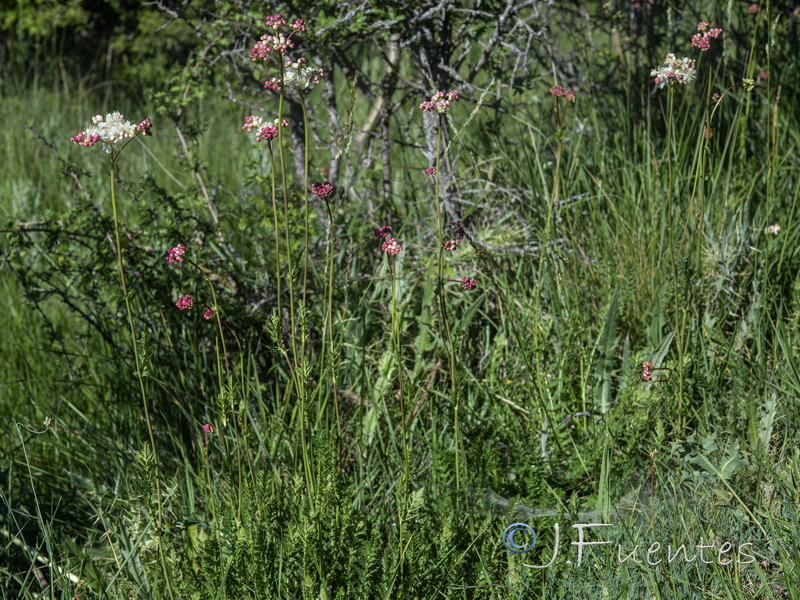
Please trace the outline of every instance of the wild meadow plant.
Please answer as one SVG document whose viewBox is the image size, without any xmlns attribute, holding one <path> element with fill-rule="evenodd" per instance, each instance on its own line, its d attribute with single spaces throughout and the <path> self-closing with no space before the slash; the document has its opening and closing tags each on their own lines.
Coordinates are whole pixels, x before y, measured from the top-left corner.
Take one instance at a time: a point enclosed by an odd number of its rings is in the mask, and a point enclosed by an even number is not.
<svg viewBox="0 0 800 600">
<path fill-rule="evenodd" d="M 701 143 L 697 159 L 689 162 L 685 144 L 680 141 L 676 130 L 677 114 L 690 109 L 688 99 L 682 101 L 680 110 L 676 110 L 676 96 L 680 89 L 696 81 L 699 66 L 724 31 L 706 21 L 700 21 L 689 44 L 699 52 L 698 58 L 678 57 L 670 51 L 662 64 L 651 71 L 651 77 L 659 90 L 666 88 L 668 93 L 667 116 L 667 132 L 663 159 L 667 166 L 667 180 L 662 205 L 662 225 L 659 243 L 659 259 L 663 256 L 664 245 L 668 247 L 673 303 L 673 321 L 676 349 L 676 380 L 677 414 L 681 415 L 678 426 L 683 429 L 685 410 L 687 377 L 686 370 L 688 312 L 687 297 L 694 292 L 687 288 L 687 269 L 699 273 L 703 271 L 704 223 L 707 196 L 706 173 L 714 167 L 711 146 L 713 134 L 713 117 L 723 96 L 714 92 L 714 72 L 710 64 L 705 79 L 705 106 L 702 130 L 696 133 Z M 677 186 L 678 170 L 690 163 L 692 170 L 685 178 L 692 182 L 691 192 L 687 194 Z M 738 85 L 743 85 L 748 92 L 753 89 L 753 80 L 746 79 L 726 89 L 725 94 Z M 684 213 L 680 222 L 676 221 L 676 212 L 682 206 Z M 688 201 L 684 203 L 678 199 L 688 197 Z M 685 247 L 691 257 L 685 256 Z"/>
<path fill-rule="evenodd" d="M 92 118 L 92 125 L 69 139 L 77 145 L 88 147 L 101 143 L 104 152 L 108 154 L 110 170 L 110 195 L 113 215 L 116 255 L 122 294 L 126 309 L 131 343 L 136 368 L 135 374 L 138 381 L 144 415 L 150 439 L 150 449 L 145 454 L 152 457 L 153 480 L 156 494 L 157 540 L 160 561 L 169 597 L 174 597 L 169 577 L 163 540 L 164 522 L 162 509 L 161 476 L 159 468 L 158 453 L 153 432 L 145 380 L 148 368 L 142 356 L 146 343 L 145 338 L 137 339 L 136 329 L 130 295 L 126 279 L 120 230 L 120 221 L 116 198 L 116 184 L 117 162 L 122 151 L 138 136 L 151 136 L 152 122 L 148 117 L 137 125 L 125 120 L 124 116 L 118 111 L 104 115 L 97 115 Z M 191 299 L 187 296 L 183 301 L 184 306 L 191 305 Z"/>
<path fill-rule="evenodd" d="M 281 250 L 278 238 L 278 216 L 276 197 L 278 186 L 283 192 L 283 230 L 288 269 L 285 276 L 289 295 L 289 352 L 283 346 L 283 316 L 279 300 L 270 325 L 273 338 L 287 361 L 301 410 L 298 421 L 303 457 L 303 465 L 310 502 L 314 505 L 316 487 L 313 462 L 309 441 L 311 426 L 309 416 L 314 395 L 310 388 L 312 367 L 306 352 L 308 333 L 308 308 L 307 304 L 309 257 L 309 197 L 310 189 L 309 166 L 309 123 L 304 94 L 313 85 L 318 85 L 324 75 L 324 70 L 311 68 L 305 56 L 293 61 L 286 54 L 296 48 L 295 36 L 306 30 L 305 20 L 297 19 L 290 25 L 280 13 L 266 17 L 265 24 L 268 30 L 250 50 L 250 61 L 270 64 L 274 56 L 277 62 L 278 75 L 267 80 L 263 87 L 279 94 L 278 117 L 270 124 L 262 126 L 263 119 L 257 115 L 248 116 L 242 128 L 249 132 L 256 129 L 256 141 L 266 140 L 269 148 L 271 171 L 270 195 L 272 199 L 273 220 L 276 236 L 276 278 L 281 279 Z M 296 275 L 290 234 L 289 189 L 285 156 L 285 143 L 282 129 L 290 124 L 283 116 L 286 89 L 292 89 L 298 94 L 303 110 L 304 151 L 305 155 L 303 176 L 304 204 L 304 232 L 302 290 L 300 304 L 295 305 L 294 281 Z M 276 163 L 273 143 L 277 145 L 280 170 L 280 186 L 276 178 Z M 332 190 L 317 188 L 326 198 Z M 328 328 L 333 336 L 333 323 L 328 323 Z M 328 252 L 334 250 L 330 239 Z M 328 310 L 328 316 L 332 319 L 332 311 Z M 277 295 L 281 295 L 279 282 Z"/>
<path fill-rule="evenodd" d="M 447 299 L 444 286 L 445 282 L 444 270 L 445 266 L 444 252 L 454 252 L 464 235 L 463 224 L 459 223 L 451 236 L 445 237 L 441 206 L 440 190 L 440 162 L 444 158 L 442 145 L 445 137 L 448 112 L 452 103 L 460 98 L 455 91 L 444 92 L 438 90 L 429 100 L 421 103 L 419 108 L 424 112 L 432 112 L 438 116 L 437 133 L 437 143 L 435 155 L 435 165 L 426 169 L 426 173 L 434 179 L 434 203 L 436 208 L 438 249 L 438 268 L 436 290 L 437 303 L 441 326 L 444 330 L 444 338 L 447 343 L 447 351 L 449 366 L 449 374 L 453 407 L 453 425 L 456 445 L 455 466 L 456 506 L 458 506 L 458 496 L 461 492 L 462 480 L 468 470 L 460 423 L 460 390 L 458 380 L 456 349 L 447 312 Z M 465 291 L 473 288 L 474 284 L 470 287 L 464 285 Z"/>
<path fill-rule="evenodd" d="M 195 302 L 188 293 L 174 303 L 180 311 L 187 311 L 197 306 L 204 307 L 203 318 L 207 321 L 214 319 L 217 326 L 215 337 L 215 350 L 220 410 L 219 417 L 223 426 L 227 424 L 226 414 L 230 414 L 236 453 L 237 484 L 236 515 L 237 523 L 241 523 L 244 487 L 243 463 L 246 461 L 251 484 L 255 487 L 255 475 L 250 454 L 246 449 L 248 438 L 248 421 L 246 417 L 246 402 L 245 349 L 234 327 L 222 318 L 214 286 L 207 272 L 191 259 L 185 246 L 179 244 L 170 249 L 165 259 L 169 263 L 187 263 L 203 276 L 208 287 L 211 297 L 210 304 L 206 302 Z M 229 361 L 226 339 L 226 332 L 232 337 L 237 346 L 239 395 L 234 391 L 232 370 Z M 204 448 L 207 460 L 208 434 L 213 431 L 213 425 L 206 423 L 202 428 L 206 438 Z M 226 449 L 228 441 L 225 437 Z"/>
</svg>

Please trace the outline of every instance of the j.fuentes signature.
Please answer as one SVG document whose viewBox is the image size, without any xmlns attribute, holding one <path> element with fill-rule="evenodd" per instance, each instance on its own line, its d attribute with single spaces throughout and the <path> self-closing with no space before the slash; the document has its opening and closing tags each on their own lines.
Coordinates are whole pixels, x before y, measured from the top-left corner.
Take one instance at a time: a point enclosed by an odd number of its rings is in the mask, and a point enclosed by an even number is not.
<svg viewBox="0 0 800 600">
<path fill-rule="evenodd" d="M 654 541 L 649 547 L 637 544 L 632 549 L 617 545 L 617 561 L 621 564 L 628 562 L 653 566 L 661 564 L 670 564 L 677 560 L 689 563 L 697 561 L 697 564 L 717 564 L 723 566 L 734 564 L 745 565 L 755 562 L 755 557 L 746 550 L 754 544 L 750 542 L 741 543 L 734 546 L 735 542 L 724 542 L 718 547 L 714 544 L 706 545 L 701 537 L 699 545 L 683 544 L 674 548 L 670 545 Z M 536 534 L 532 527 L 524 523 L 514 523 L 505 529 L 502 538 L 503 545 L 510 551 L 516 554 L 522 554 L 532 549 L 536 541 Z M 573 524 L 571 528 L 577 530 L 577 540 L 570 543 L 577 548 L 577 566 L 581 566 L 585 547 L 611 545 L 611 541 L 585 541 L 585 529 L 610 527 L 610 524 L 597 523 Z M 557 522 L 554 526 L 555 538 L 552 557 L 548 563 L 543 565 L 533 565 L 522 563 L 527 567 L 537 569 L 547 568 L 555 563 L 559 550 L 560 528 Z M 515 535 L 524 535 L 528 541 L 524 544 L 518 544 Z M 568 560 L 565 564 L 573 564 Z"/>
</svg>

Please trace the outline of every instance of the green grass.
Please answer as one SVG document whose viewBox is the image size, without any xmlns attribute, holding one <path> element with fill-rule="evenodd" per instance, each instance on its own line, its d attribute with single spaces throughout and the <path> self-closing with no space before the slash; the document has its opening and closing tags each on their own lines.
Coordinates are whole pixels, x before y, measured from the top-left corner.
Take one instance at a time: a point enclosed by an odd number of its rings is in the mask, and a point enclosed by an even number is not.
<svg viewBox="0 0 800 600">
<path fill-rule="evenodd" d="M 712 139 L 703 140 L 708 95 L 740 81 L 725 64 L 740 58 L 732 41 L 694 84 L 677 90 L 671 117 L 667 89 L 653 93 L 646 66 L 619 74 L 625 93 L 582 85 L 560 128 L 546 82 L 536 83 L 536 99 L 509 110 L 466 97 L 453 105 L 446 131 L 460 133 L 438 171 L 454 175 L 443 209 L 466 224 L 469 238 L 444 259 L 444 280 L 476 277 L 478 288 L 467 292 L 455 281 L 438 286 L 437 216 L 417 106 L 425 94 L 407 98 L 390 123 L 389 164 L 383 164 L 379 140 L 368 158 L 345 154 L 333 203 L 335 244 L 329 255 L 325 203 L 311 196 L 307 304 L 302 306 L 304 234 L 302 181 L 287 147 L 288 244 L 284 239 L 282 177 L 277 175 L 278 230 L 273 225 L 269 154 L 240 130 L 246 110 L 216 95 L 195 99 L 176 123 L 156 115 L 157 106 L 114 85 L 3 84 L 0 177 L 0 397 L 5 419 L 0 444 L 0 598 L 742 598 L 798 598 L 798 346 L 798 124 L 789 69 L 751 92 L 735 86 L 714 114 Z M 134 322 L 149 354 L 145 382 L 150 422 L 145 419 L 114 253 L 107 154 L 67 143 L 96 113 L 114 109 L 155 122 L 154 135 L 122 152 L 117 189 Z M 310 150 L 312 183 L 331 160 L 321 91 L 311 91 L 312 114 L 319 137 Z M 532 551 L 514 555 L 501 542 L 502 531 L 515 522 L 529 523 L 538 535 Z M 184 293 L 210 303 L 209 282 L 226 326 L 173 306 Z M 390 263 L 371 231 L 389 222 L 405 249 Z M 335 73 L 340 124 L 347 121 L 350 83 Z M 586 547 L 577 566 L 577 524 L 609 524 L 586 533 L 586 540 L 611 544 Z M 202 271 L 163 258 L 179 242 Z M 272 318 L 277 304 L 276 234 L 281 242 L 281 314 Z M 579 45 L 583 69 L 610 64 Z M 370 107 L 359 94 L 352 111 L 357 126 Z M 382 76 L 380 60 L 358 54 L 368 70 Z M 297 269 L 290 303 L 287 246 Z M 650 384 L 641 378 L 646 359 L 658 369 Z M 666 558 L 683 544 L 694 561 Z M 757 54 L 750 67 L 766 68 L 768 59 Z M 278 101 L 261 98 L 267 116 Z M 330 292 L 333 345 L 327 327 Z M 639 562 L 620 560 L 638 548 Z M 731 13 L 742 32 L 750 23 Z"/>
</svg>

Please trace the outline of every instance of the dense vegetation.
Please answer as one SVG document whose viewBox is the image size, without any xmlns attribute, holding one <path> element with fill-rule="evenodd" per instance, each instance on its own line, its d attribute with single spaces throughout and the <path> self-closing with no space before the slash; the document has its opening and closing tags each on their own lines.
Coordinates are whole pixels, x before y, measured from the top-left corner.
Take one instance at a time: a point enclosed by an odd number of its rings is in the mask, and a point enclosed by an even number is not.
<svg viewBox="0 0 800 600">
<path fill-rule="evenodd" d="M 797 10 L 785 3 L 549 2 L 289 2 L 269 7 L 247 2 L 4 2 L 0 115 L 5 125 L 0 184 L 0 408 L 0 598 L 800 598 L 800 457 L 798 451 L 800 235 L 794 222 L 800 189 Z M 115 110 L 139 125 L 123 143 L 84 145 Z M 260 38 L 278 31 L 291 36 L 286 57 Z"/>
</svg>

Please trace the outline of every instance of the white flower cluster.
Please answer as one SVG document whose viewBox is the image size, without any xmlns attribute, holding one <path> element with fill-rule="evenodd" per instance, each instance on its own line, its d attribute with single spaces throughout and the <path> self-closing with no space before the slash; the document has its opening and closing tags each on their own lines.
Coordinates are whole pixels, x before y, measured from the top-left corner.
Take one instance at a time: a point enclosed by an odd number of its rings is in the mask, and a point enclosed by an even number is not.
<svg viewBox="0 0 800 600">
<path fill-rule="evenodd" d="M 129 121 L 126 121 L 121 113 L 118 112 L 109 113 L 104 117 L 101 115 L 97 115 L 91 118 L 96 127 L 89 127 L 86 133 L 93 134 L 97 134 L 99 138 L 104 144 L 104 149 L 107 153 L 111 151 L 111 145 L 119 143 L 136 135 L 136 126 Z"/>
<path fill-rule="evenodd" d="M 298 90 L 305 90 L 313 83 L 317 86 L 324 75 L 323 69 L 315 69 L 309 66 L 307 59 L 302 58 L 293 63 L 289 62 L 285 65 L 284 76 L 284 82 L 285 84 Z"/>
<path fill-rule="evenodd" d="M 667 85 L 686 84 L 694 80 L 696 76 L 696 61 L 687 57 L 677 59 L 673 53 L 669 53 L 661 66 L 651 71 L 651 75 L 660 89 Z"/>
<path fill-rule="evenodd" d="M 104 150 L 109 154 L 112 150 L 114 145 L 134 137 L 139 133 L 146 135 L 151 135 L 150 128 L 152 124 L 149 118 L 137 125 L 125 120 L 124 116 L 119 111 L 104 115 L 97 115 L 92 118 L 93 125 L 71 138 L 74 143 L 85 146 L 92 146 L 99 141 L 103 143 Z"/>
</svg>

